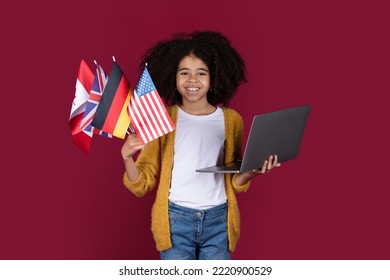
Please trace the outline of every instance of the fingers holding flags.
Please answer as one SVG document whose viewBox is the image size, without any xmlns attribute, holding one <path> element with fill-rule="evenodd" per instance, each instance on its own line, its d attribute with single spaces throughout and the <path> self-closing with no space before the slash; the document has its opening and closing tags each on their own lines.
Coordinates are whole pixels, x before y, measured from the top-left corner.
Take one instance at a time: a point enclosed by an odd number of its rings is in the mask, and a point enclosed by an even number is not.
<svg viewBox="0 0 390 280">
<path fill-rule="evenodd" d="M 132 157 L 136 152 L 144 148 L 145 145 L 143 143 L 139 138 L 136 133 L 132 133 L 128 135 L 122 147 L 121 152 L 123 159 L 128 159 Z"/>
</svg>

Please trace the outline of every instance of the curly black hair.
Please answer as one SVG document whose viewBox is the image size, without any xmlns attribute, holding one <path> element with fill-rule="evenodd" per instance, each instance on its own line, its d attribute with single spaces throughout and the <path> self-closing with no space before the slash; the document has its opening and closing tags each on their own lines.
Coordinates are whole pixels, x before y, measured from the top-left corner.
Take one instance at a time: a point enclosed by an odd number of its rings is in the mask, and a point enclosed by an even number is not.
<svg viewBox="0 0 390 280">
<path fill-rule="evenodd" d="M 180 93 L 176 90 L 176 75 L 179 64 L 183 58 L 189 55 L 194 55 L 203 61 L 208 67 L 211 75 L 210 80 L 212 87 L 212 91 L 208 93 L 208 102 L 213 105 L 221 104 L 226 106 L 240 84 L 247 82 L 245 74 L 245 65 L 244 61 L 225 36 L 218 32 L 208 31 L 195 31 L 191 33 L 178 33 L 168 40 L 158 42 L 153 46 L 143 55 L 141 60 L 140 69 L 144 68 L 146 62 L 150 74 L 160 95 L 168 105 L 181 104 L 182 100 Z"/>
</svg>

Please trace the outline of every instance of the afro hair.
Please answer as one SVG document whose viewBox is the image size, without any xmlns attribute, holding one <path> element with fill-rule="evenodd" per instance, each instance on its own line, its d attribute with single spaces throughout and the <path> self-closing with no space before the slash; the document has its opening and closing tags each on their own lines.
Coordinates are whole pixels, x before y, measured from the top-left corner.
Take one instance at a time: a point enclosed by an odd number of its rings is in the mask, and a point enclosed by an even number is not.
<svg viewBox="0 0 390 280">
<path fill-rule="evenodd" d="M 180 105 L 182 101 L 180 93 L 176 89 L 176 75 L 179 63 L 186 56 L 193 55 L 202 60 L 209 67 L 212 91 L 208 93 L 208 102 L 213 105 L 221 104 L 225 107 L 236 91 L 239 85 L 247 81 L 245 75 L 245 65 L 244 61 L 225 36 L 218 32 L 206 31 L 197 31 L 190 33 L 178 33 L 168 40 L 158 42 L 153 46 L 143 55 L 140 69 L 147 63 L 148 70 L 153 80 L 160 95 L 168 105 L 176 104 Z"/>
</svg>

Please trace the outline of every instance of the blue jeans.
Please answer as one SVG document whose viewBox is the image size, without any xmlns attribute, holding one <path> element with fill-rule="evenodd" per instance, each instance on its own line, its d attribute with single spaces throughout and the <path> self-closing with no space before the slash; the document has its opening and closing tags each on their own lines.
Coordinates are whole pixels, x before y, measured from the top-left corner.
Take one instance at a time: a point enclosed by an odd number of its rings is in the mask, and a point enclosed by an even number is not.
<svg viewBox="0 0 390 280">
<path fill-rule="evenodd" d="M 180 206 L 169 201 L 169 213 L 172 248 L 159 253 L 162 260 L 225 260 L 230 259 L 230 253 L 228 249 L 227 224 L 227 203 L 205 210 L 200 210 L 192 209 Z"/>
</svg>

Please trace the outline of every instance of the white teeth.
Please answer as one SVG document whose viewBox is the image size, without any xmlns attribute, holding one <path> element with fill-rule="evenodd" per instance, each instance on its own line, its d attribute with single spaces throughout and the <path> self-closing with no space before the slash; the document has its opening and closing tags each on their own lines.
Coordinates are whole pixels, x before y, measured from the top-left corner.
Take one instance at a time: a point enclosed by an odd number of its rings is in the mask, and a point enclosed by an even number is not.
<svg viewBox="0 0 390 280">
<path fill-rule="evenodd" d="M 199 88 L 187 88 L 188 91 L 195 91 L 199 90 Z"/>
</svg>

